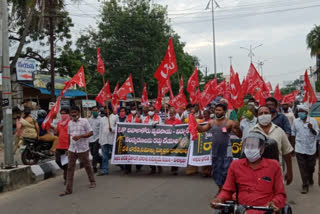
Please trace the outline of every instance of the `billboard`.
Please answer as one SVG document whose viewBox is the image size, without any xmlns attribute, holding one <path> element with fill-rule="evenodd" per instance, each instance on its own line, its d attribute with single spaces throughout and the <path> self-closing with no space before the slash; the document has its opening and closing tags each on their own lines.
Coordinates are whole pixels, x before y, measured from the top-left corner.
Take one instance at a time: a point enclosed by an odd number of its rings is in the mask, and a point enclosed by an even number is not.
<svg viewBox="0 0 320 214">
<path fill-rule="evenodd" d="M 33 73 L 37 72 L 36 71 L 36 64 L 35 60 L 32 60 L 19 58 L 17 61 L 16 66 L 16 70 L 17 80 L 20 81 L 32 81 L 33 79 Z"/>
<path fill-rule="evenodd" d="M 47 88 L 47 84 L 51 82 L 51 77 L 50 75 L 36 74 L 34 77 L 33 83 L 34 87 L 41 88 Z M 64 77 L 57 75 L 55 75 L 55 89 L 63 89 L 64 87 L 66 82 L 70 80 L 70 78 L 68 77 Z M 76 89 L 76 86 L 74 86 L 70 89 Z"/>
</svg>

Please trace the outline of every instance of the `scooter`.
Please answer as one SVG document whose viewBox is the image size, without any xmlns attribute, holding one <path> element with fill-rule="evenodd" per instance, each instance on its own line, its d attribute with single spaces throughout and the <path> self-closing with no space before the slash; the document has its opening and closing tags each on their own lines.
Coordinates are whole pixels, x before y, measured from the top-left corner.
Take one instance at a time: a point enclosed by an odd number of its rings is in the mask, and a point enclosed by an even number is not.
<svg viewBox="0 0 320 214">
<path fill-rule="evenodd" d="M 21 159 L 24 165 L 34 165 L 38 163 L 39 161 L 40 160 L 49 159 L 53 156 L 51 155 L 50 154 L 50 150 L 53 142 L 50 142 L 40 141 L 36 139 L 26 138 L 24 138 L 24 148 L 21 154 Z"/>
</svg>

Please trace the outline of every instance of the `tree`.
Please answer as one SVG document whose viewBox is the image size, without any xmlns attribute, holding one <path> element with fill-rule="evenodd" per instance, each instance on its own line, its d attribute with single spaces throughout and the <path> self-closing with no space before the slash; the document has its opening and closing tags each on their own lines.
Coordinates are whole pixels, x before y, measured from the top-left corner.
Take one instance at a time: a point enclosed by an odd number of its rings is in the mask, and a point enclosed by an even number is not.
<svg viewBox="0 0 320 214">
<path fill-rule="evenodd" d="M 25 1 L 15 0 L 10 0 L 8 4 L 12 7 L 12 12 L 9 19 L 10 29 L 11 29 L 10 33 L 11 45 L 15 42 L 19 42 L 18 47 L 13 57 L 11 57 L 11 73 L 19 57 L 23 57 L 35 59 L 40 63 L 40 68 L 49 71 L 51 75 L 51 95 L 52 101 L 55 101 L 54 85 L 55 65 L 55 54 L 56 52 L 55 47 L 58 42 L 71 38 L 70 29 L 73 25 L 68 13 L 64 11 L 64 0 L 29 0 Z M 41 54 L 41 50 L 34 50 L 31 46 L 25 47 L 26 45 L 35 43 L 40 44 L 42 50 L 46 45 L 50 45 L 50 53 L 49 57 L 44 56 Z"/>
<path fill-rule="evenodd" d="M 307 47 L 310 49 L 310 54 L 312 57 L 316 56 L 316 60 L 317 70 L 319 70 L 320 68 L 320 26 L 315 25 L 315 26 L 308 34 L 306 38 Z"/>
<path fill-rule="evenodd" d="M 148 95 L 154 99 L 157 95 L 157 82 L 153 75 L 165 55 L 168 43 L 169 37 L 173 38 L 174 47 L 178 66 L 178 72 L 171 77 L 171 82 L 173 90 L 177 93 L 179 86 L 180 77 L 183 76 L 185 85 L 195 66 L 199 64 L 197 58 L 188 54 L 183 51 L 185 44 L 180 41 L 180 37 L 174 32 L 169 24 L 169 20 L 167 16 L 167 8 L 154 4 L 151 8 L 149 0 L 112 0 L 104 2 L 97 29 L 88 29 L 88 33 L 81 36 L 76 43 L 76 49 L 72 50 L 71 46 L 63 50 L 58 60 L 60 64 L 59 72 L 71 75 L 75 72 L 73 65 L 79 63 L 79 58 L 84 63 L 86 75 L 89 79 L 87 92 L 97 94 L 102 87 L 102 77 L 96 70 L 96 61 L 97 63 L 96 50 L 97 46 L 101 48 L 101 54 L 107 70 L 104 78 L 109 79 L 112 88 L 118 80 L 121 85 L 131 73 L 132 74 L 136 95 L 139 96 L 142 91 L 145 82 L 148 82 Z"/>
</svg>

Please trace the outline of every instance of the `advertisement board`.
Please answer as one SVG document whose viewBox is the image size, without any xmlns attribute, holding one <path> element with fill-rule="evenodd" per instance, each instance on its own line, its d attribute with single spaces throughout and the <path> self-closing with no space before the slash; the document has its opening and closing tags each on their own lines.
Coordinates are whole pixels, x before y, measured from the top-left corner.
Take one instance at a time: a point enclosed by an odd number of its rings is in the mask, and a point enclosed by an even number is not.
<svg viewBox="0 0 320 214">
<path fill-rule="evenodd" d="M 17 80 L 20 81 L 32 81 L 33 79 L 33 73 L 37 72 L 36 71 L 36 64 L 35 60 L 32 60 L 19 58 L 17 61 L 16 66 L 16 70 Z"/>
<path fill-rule="evenodd" d="M 33 83 L 34 87 L 42 88 L 46 88 L 47 84 L 51 82 L 51 76 L 49 75 L 37 74 L 34 76 L 34 80 Z M 66 82 L 70 80 L 72 78 L 66 77 L 64 77 L 57 75 L 55 77 L 55 89 L 63 89 Z M 76 86 L 74 86 L 70 89 L 76 89 Z"/>
</svg>

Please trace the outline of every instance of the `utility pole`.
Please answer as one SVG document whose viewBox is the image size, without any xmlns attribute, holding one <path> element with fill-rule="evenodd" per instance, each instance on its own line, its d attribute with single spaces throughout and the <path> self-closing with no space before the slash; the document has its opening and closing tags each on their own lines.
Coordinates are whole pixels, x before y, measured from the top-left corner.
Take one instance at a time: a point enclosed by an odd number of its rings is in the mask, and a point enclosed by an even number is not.
<svg viewBox="0 0 320 214">
<path fill-rule="evenodd" d="M 249 59 L 250 57 L 250 61 L 252 64 L 252 59 L 255 55 L 254 56 L 253 50 L 255 50 L 257 48 L 262 46 L 264 44 L 260 44 L 260 45 L 254 47 L 253 48 L 251 44 L 250 47 L 251 48 L 240 47 L 240 48 L 248 51 L 249 53 L 248 54 Z"/>
<path fill-rule="evenodd" d="M 209 1 L 205 9 L 209 9 L 210 5 L 211 2 L 212 16 L 212 35 L 213 39 L 212 37 L 213 45 L 213 54 L 214 70 L 214 74 L 216 78 L 217 69 L 216 66 L 216 49 L 215 45 L 216 47 L 215 40 L 215 29 L 214 12 L 215 8 L 214 6 L 215 4 L 217 8 L 220 8 L 220 5 L 215 1 L 217 0 L 209 0 Z"/>
<path fill-rule="evenodd" d="M 56 101 L 55 90 L 55 60 L 54 39 L 55 41 L 54 32 L 54 12 L 55 8 L 56 8 L 54 4 L 55 4 L 53 0 L 50 0 L 50 5 L 49 24 L 49 33 L 50 51 L 50 65 L 51 83 L 51 101 L 54 102 Z"/>
<path fill-rule="evenodd" d="M 207 77 L 208 69 L 206 65 L 205 74 L 205 81 L 207 84 Z"/>
<path fill-rule="evenodd" d="M 256 62 L 258 66 L 258 69 L 260 73 L 261 77 L 263 77 L 263 68 L 264 62 L 268 61 L 266 60 L 261 61 L 259 60 L 260 61 Z"/>
<path fill-rule="evenodd" d="M 0 28 L 2 36 L 2 41 L 0 41 L 0 71 L 2 71 L 2 100 L 3 122 L 3 136 L 5 148 L 4 155 L 4 167 L 8 169 L 13 167 L 14 160 L 13 153 L 13 146 L 12 123 L 12 99 L 11 82 L 11 78 L 9 62 L 9 54 L 8 31 L 8 25 L 7 0 L 0 0 Z"/>
</svg>

